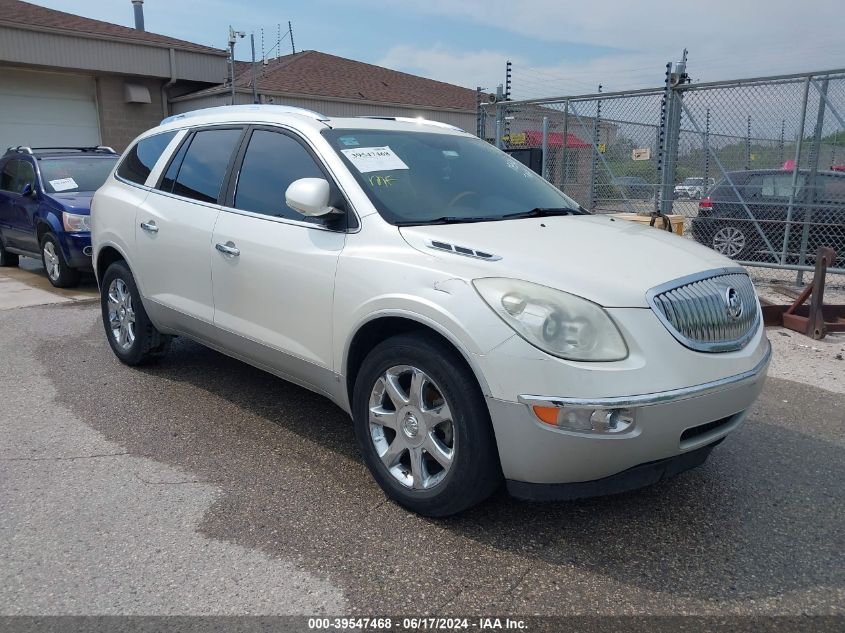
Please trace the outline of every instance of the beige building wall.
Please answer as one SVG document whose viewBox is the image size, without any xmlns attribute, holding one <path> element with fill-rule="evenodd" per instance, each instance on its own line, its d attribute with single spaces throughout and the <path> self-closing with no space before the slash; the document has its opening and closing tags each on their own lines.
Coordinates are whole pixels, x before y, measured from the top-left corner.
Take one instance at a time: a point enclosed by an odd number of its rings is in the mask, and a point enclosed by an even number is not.
<svg viewBox="0 0 845 633">
<path fill-rule="evenodd" d="M 156 79 L 105 75 L 96 78 L 97 96 L 102 143 L 121 153 L 134 138 L 143 132 L 158 125 L 164 116 L 161 90 L 164 82 Z M 149 92 L 151 103 L 130 103 L 126 102 L 125 87 L 127 83 L 145 86 Z"/>
</svg>

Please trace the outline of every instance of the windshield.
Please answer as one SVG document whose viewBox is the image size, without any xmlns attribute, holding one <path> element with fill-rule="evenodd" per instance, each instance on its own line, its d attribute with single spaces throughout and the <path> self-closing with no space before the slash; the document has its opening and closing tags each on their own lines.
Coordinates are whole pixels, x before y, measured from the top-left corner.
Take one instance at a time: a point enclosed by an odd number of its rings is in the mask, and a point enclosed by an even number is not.
<svg viewBox="0 0 845 633">
<path fill-rule="evenodd" d="M 684 186 L 685 185 L 695 185 L 695 186 L 703 184 L 703 178 L 688 178 L 683 181 Z"/>
<path fill-rule="evenodd" d="M 40 169 L 44 188 L 47 193 L 78 192 L 92 192 L 97 190 L 105 181 L 115 164 L 118 157 L 103 157 L 47 158 L 39 160 Z"/>
<path fill-rule="evenodd" d="M 473 221 L 498 220 L 517 214 L 555 209 L 578 210 L 578 204 L 519 162 L 479 138 L 440 133 L 346 129 L 323 132 L 383 217 L 394 225 Z"/>
</svg>

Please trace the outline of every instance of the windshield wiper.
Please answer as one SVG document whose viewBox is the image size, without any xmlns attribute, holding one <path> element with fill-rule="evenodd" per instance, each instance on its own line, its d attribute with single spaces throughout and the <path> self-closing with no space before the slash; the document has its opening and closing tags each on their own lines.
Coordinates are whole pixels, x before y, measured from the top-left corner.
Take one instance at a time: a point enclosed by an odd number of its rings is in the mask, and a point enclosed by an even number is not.
<svg viewBox="0 0 845 633">
<path fill-rule="evenodd" d="M 412 220 L 395 222 L 397 226 L 416 226 L 436 224 L 469 223 L 503 220 L 502 216 L 472 216 L 468 217 L 454 216 L 442 216 L 423 220 Z"/>
<path fill-rule="evenodd" d="M 567 215 L 576 215 L 589 214 L 586 210 L 579 206 L 577 209 L 567 207 L 555 208 L 551 207 L 547 208 L 539 207 L 527 211 L 507 214 L 503 215 L 502 219 L 530 218 L 539 217 L 545 217 Z"/>
</svg>

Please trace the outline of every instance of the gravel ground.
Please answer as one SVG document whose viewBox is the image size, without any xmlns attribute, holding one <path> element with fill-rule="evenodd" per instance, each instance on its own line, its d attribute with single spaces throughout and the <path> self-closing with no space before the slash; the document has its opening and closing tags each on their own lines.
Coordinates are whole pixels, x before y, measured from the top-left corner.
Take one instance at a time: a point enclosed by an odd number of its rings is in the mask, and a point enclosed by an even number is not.
<svg viewBox="0 0 845 633">
<path fill-rule="evenodd" d="M 768 328 L 768 335 L 774 350 L 772 362 L 769 371 L 769 376 L 795 381 L 845 395 L 845 333 L 829 334 L 824 339 L 817 341 L 796 332 L 782 328 Z"/>
</svg>

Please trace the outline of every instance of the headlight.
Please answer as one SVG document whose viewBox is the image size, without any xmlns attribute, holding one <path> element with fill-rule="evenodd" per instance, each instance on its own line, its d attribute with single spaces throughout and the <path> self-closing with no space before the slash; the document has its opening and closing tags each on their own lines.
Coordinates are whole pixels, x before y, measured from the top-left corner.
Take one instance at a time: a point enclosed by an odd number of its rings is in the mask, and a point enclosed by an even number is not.
<svg viewBox="0 0 845 633">
<path fill-rule="evenodd" d="M 85 232 L 90 231 L 90 215 L 85 215 L 75 214 L 67 212 L 63 212 L 63 222 L 64 230 L 70 232 Z"/>
<path fill-rule="evenodd" d="M 628 349 L 619 331 L 607 313 L 598 305 L 576 296 L 544 286 L 524 281 L 504 278 L 483 278 L 474 280 L 473 284 L 486 303 L 512 328 L 529 343 L 550 354 L 565 359 L 583 361 L 610 361 L 621 360 L 627 357 Z"/>
</svg>

